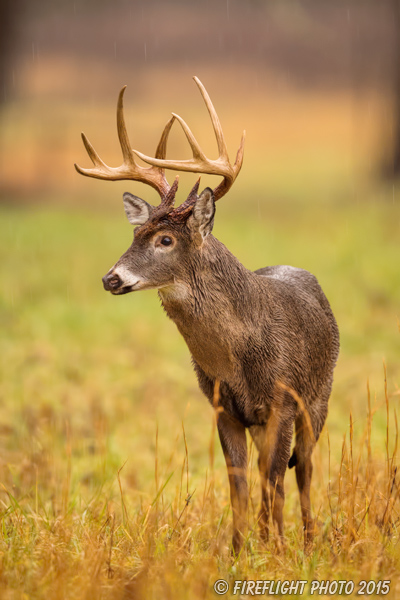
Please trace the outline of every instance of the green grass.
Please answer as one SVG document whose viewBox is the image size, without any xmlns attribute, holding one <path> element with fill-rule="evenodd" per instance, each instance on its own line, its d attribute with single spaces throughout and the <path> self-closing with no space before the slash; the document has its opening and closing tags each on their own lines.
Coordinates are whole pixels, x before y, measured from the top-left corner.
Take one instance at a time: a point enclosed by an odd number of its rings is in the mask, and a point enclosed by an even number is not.
<svg viewBox="0 0 400 600">
<path fill-rule="evenodd" d="M 298 497 L 293 472 L 288 472 L 285 517 L 288 545 L 282 556 L 276 553 L 273 541 L 264 549 L 257 537 L 258 484 L 256 466 L 252 460 L 250 521 L 254 529 L 249 536 L 247 552 L 233 565 L 229 557 L 230 515 L 227 477 L 217 439 L 213 461 L 213 412 L 198 390 L 188 351 L 173 323 L 166 318 L 153 291 L 115 298 L 102 290 L 101 277 L 130 244 L 132 232 L 122 213 L 57 209 L 2 209 L 0 217 L 0 458 L 0 588 L 5 598 L 215 598 L 212 585 L 217 578 L 236 579 L 392 579 L 392 592 L 399 581 L 399 490 L 390 459 L 397 441 L 394 412 L 400 395 L 400 283 L 399 204 L 372 192 L 364 199 L 334 203 L 306 202 L 248 202 L 244 207 L 235 196 L 219 206 L 214 233 L 251 270 L 269 264 L 293 264 L 314 272 L 332 304 L 341 331 L 341 350 L 327 424 L 315 453 L 313 503 L 322 525 L 311 554 L 304 556 Z M 368 421 L 368 383 L 372 410 Z M 194 494 L 190 504 L 184 503 L 188 493 Z M 386 397 L 383 362 L 387 371 Z"/>
</svg>

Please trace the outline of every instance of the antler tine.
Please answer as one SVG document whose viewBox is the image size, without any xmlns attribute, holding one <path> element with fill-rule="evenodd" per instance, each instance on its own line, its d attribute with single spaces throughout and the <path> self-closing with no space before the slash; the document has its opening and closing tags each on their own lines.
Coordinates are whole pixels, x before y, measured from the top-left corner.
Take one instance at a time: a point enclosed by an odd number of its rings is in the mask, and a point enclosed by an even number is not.
<svg viewBox="0 0 400 600">
<path fill-rule="evenodd" d="M 87 169 L 79 167 L 76 163 L 74 165 L 76 170 L 81 174 L 100 178 L 103 171 L 105 175 L 105 173 L 108 168 L 107 166 L 101 159 L 97 153 L 84 133 L 81 133 L 82 140 L 89 156 L 94 166 L 94 169 Z M 97 175 L 94 174 L 95 171 L 99 171 Z"/>
<path fill-rule="evenodd" d="M 143 167 L 137 164 L 130 144 L 125 122 L 123 110 L 123 98 L 126 87 L 125 85 L 119 93 L 117 108 L 117 127 L 118 135 L 123 157 L 123 163 L 118 167 L 109 167 L 99 156 L 83 132 L 82 135 L 83 143 L 93 163 L 94 167 L 90 169 L 82 168 L 75 164 L 76 170 L 83 175 L 96 178 L 110 180 L 133 180 L 145 183 L 156 189 L 163 201 L 168 196 L 172 189 L 165 176 L 164 167 L 155 165 L 148 167 Z M 168 137 L 175 117 L 171 117 L 164 128 L 156 152 L 156 158 L 165 159 Z"/>
<path fill-rule="evenodd" d="M 117 128 L 118 136 L 120 144 L 125 165 L 130 165 L 135 168 L 137 166 L 135 162 L 134 156 L 131 148 L 125 122 L 123 108 L 123 99 L 125 91 L 127 86 L 125 85 L 121 90 L 119 94 L 117 106 Z"/>
<path fill-rule="evenodd" d="M 202 161 L 206 161 L 207 159 L 200 146 L 186 122 L 178 114 L 172 113 L 175 118 L 177 119 L 181 126 L 192 150 L 193 156 L 194 159 Z M 186 162 L 184 161 L 180 161 L 181 163 Z"/>
<path fill-rule="evenodd" d="M 186 160 L 167 160 L 157 156 L 156 158 L 150 157 L 137 150 L 133 149 L 134 153 L 145 162 L 151 165 L 165 169 L 172 169 L 195 173 L 202 173 L 222 176 L 224 179 L 219 186 L 215 187 L 214 194 L 216 200 L 220 199 L 230 188 L 234 182 L 242 166 L 244 146 L 245 132 L 244 131 L 237 155 L 234 165 L 230 164 L 226 145 L 221 125 L 217 114 L 209 96 L 205 88 L 198 78 L 194 77 L 195 82 L 198 87 L 203 98 L 211 119 L 217 143 L 219 155 L 215 161 L 207 158 L 186 122 L 178 115 L 173 112 L 173 117 L 179 122 L 183 130 L 192 150 L 193 158 Z"/>
<path fill-rule="evenodd" d="M 169 134 L 173 123 L 174 123 L 175 118 L 173 115 L 166 124 L 163 131 L 155 153 L 155 158 L 160 159 L 165 159 L 166 155 L 167 143 Z"/>
<path fill-rule="evenodd" d="M 186 160 L 168 160 L 157 158 L 152 158 L 137 150 L 133 149 L 133 152 L 141 159 L 148 164 L 165 169 L 173 169 L 181 171 L 196 173 L 206 173 L 203 169 L 203 165 L 209 162 L 207 158 L 202 151 L 198 143 L 186 122 L 178 115 L 172 112 L 174 118 L 180 123 L 193 152 L 193 158 Z"/>
<path fill-rule="evenodd" d="M 215 134 L 219 153 L 219 157 L 229 162 L 229 158 L 225 140 L 219 118 L 213 105 L 209 95 L 201 81 L 195 75 L 193 78 L 195 82 L 198 87 L 203 98 L 212 121 L 213 127 Z"/>
<path fill-rule="evenodd" d="M 232 185 L 238 174 L 242 166 L 244 154 L 244 146 L 246 134 L 247 132 L 243 131 L 241 141 L 233 168 L 234 172 L 234 178 L 231 183 L 226 177 L 213 191 L 214 195 L 215 202 L 216 201 L 225 195 Z"/>
</svg>

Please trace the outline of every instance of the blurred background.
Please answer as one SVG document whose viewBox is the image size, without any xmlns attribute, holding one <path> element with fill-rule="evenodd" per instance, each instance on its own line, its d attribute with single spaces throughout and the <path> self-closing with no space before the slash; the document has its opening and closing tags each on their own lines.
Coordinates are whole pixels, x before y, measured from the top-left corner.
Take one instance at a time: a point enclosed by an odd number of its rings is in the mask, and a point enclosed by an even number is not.
<svg viewBox="0 0 400 600">
<path fill-rule="evenodd" d="M 399 399 L 400 234 L 398 177 L 400 169 L 400 16 L 398 0 L 279 0 L 167 0 L 2 0 L 0 7 L 0 333 L 0 479 L 20 502 L 36 489 L 41 504 L 56 514 L 76 497 L 97 492 L 107 499 L 117 494 L 116 473 L 124 462 L 123 484 L 135 506 L 158 490 L 159 483 L 185 456 L 181 422 L 186 428 L 191 478 L 201 487 L 209 462 L 212 411 L 198 390 L 188 352 L 174 325 L 166 319 L 153 290 L 116 298 L 104 293 L 100 279 L 131 243 L 132 231 L 122 212 L 122 193 L 128 190 L 156 204 L 155 192 L 135 182 L 104 182 L 79 176 L 72 165 L 91 166 L 79 135 L 83 130 L 106 163 L 116 167 L 121 161 L 115 118 L 118 91 L 126 84 L 125 115 L 132 146 L 153 155 L 163 126 L 173 110 L 184 118 L 210 157 L 217 155 L 207 110 L 191 77 L 197 75 L 206 87 L 217 109 L 233 161 L 244 128 L 247 132 L 243 169 L 231 192 L 218 205 L 214 232 L 247 267 L 254 269 L 270 264 L 290 264 L 308 269 L 317 276 L 332 305 L 341 333 L 341 351 L 327 425 L 317 452 L 317 480 L 326 485 L 327 430 L 331 438 L 332 460 L 340 460 L 342 437 L 348 434 L 349 411 L 353 414 L 354 435 L 362 437 L 368 397 L 376 412 L 374 433 L 380 448 L 392 441 L 386 431 L 386 398 L 396 407 Z M 189 158 L 191 151 L 177 123 L 171 133 L 168 157 Z M 182 175 L 178 201 L 184 200 L 195 178 Z M 216 456 L 228 504 L 223 458 L 218 448 Z M 218 182 L 204 176 L 202 184 L 215 186 Z M 394 432 L 394 415 L 390 407 L 390 435 Z M 294 491 L 294 478 L 289 476 L 289 499 Z M 6 492 L 0 489 L 0 498 L 8 502 Z"/>
<path fill-rule="evenodd" d="M 213 149 L 206 113 L 190 77 L 197 74 L 206 84 L 221 114 L 233 154 L 243 127 L 248 133 L 245 168 L 239 185 L 262 194 L 265 203 L 279 198 L 320 196 L 320 202 L 345 197 L 355 200 L 364 193 L 363 184 L 372 182 L 384 175 L 390 178 L 400 170 L 400 99 L 400 20 L 397 0 L 332 2 L 308 0 L 257 1 L 241 2 L 233 0 L 202 1 L 76 0 L 47 1 L 3 0 L 1 8 L 1 184 L 4 203 L 31 202 L 70 204 L 86 193 L 104 195 L 102 187 L 77 177 L 70 164 L 86 160 L 78 135 L 82 128 L 112 164 L 119 159 L 113 111 L 120 88 L 127 83 L 126 104 L 133 145 L 151 153 L 159 131 L 171 110 L 185 115 Z M 182 155 L 187 149 L 184 141 L 176 147 Z"/>
</svg>

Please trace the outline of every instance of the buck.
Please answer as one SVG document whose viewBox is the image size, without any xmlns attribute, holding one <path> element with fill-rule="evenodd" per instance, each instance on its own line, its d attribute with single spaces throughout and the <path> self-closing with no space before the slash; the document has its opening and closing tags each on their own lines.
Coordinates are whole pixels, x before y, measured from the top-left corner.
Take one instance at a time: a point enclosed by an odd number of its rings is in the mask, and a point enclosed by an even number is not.
<svg viewBox="0 0 400 600">
<path fill-rule="evenodd" d="M 174 113 L 164 128 L 154 158 L 131 148 L 123 115 L 124 87 L 120 93 L 117 108 L 117 129 L 123 156 L 122 166 L 115 168 L 106 166 L 83 133 L 83 142 L 94 166 L 90 170 L 74 165 L 82 175 L 109 180 L 130 179 L 148 184 L 160 193 L 161 203 L 155 207 L 128 192 L 122 196 L 128 221 L 135 227 L 133 243 L 103 278 L 104 289 L 115 295 L 146 289 L 157 289 L 167 315 L 175 322 L 190 351 L 199 386 L 216 410 L 218 431 L 228 470 L 233 518 L 232 548 L 235 554 L 239 553 L 247 534 L 247 509 L 248 501 L 246 428 L 250 432 L 259 453 L 258 461 L 261 484 L 261 504 L 259 522 L 262 538 L 268 539 L 271 518 L 280 540 L 283 533 L 284 478 L 287 467 L 295 467 L 306 543 L 312 540 L 314 523 L 311 512 L 310 491 L 312 472 L 312 452 L 325 421 L 339 347 L 338 328 L 329 304 L 315 277 L 305 270 L 288 266 L 268 266 L 251 273 L 212 233 L 216 202 L 226 194 L 234 182 L 242 166 L 245 131 L 242 138 L 235 163 L 231 165 L 219 119 L 207 91 L 199 80 L 194 77 L 210 115 L 220 155 L 214 161 L 207 158 L 185 121 Z M 199 179 L 181 206 L 173 207 L 179 177 L 169 186 L 164 169 L 222 176 L 222 181 L 214 190 L 207 188 L 198 196 Z M 166 155 L 168 137 L 175 119 L 181 124 L 194 156 L 188 160 L 167 160 Z M 290 453 L 294 427 L 296 434 L 294 450 Z M 139 165 L 136 156 L 149 165 Z"/>
</svg>

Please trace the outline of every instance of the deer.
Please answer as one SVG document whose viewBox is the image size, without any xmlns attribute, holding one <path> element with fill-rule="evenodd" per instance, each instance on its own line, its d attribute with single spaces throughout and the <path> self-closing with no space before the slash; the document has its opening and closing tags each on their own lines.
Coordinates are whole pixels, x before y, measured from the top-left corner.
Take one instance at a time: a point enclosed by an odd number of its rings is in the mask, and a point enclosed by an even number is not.
<svg viewBox="0 0 400 600">
<path fill-rule="evenodd" d="M 217 202 L 230 190 L 241 169 L 243 162 L 245 131 L 242 136 L 235 162 L 231 164 L 220 120 L 208 93 L 198 78 L 193 77 L 209 113 L 218 148 L 218 158 L 212 160 L 206 156 L 186 122 L 174 112 L 164 128 L 153 158 L 131 147 L 124 119 L 123 99 L 126 86 L 120 91 L 117 107 L 117 130 L 123 158 L 121 166 L 111 167 L 104 163 L 83 132 L 83 143 L 93 164 L 93 168 L 74 167 L 81 175 L 107 180 L 131 180 L 150 185 L 160 196 L 160 205 L 154 206 L 129 192 L 123 194 L 125 212 L 129 222 L 135 227 L 133 243 L 102 279 L 105 290 L 116 296 L 145 289 L 156 289 L 166 314 L 176 325 L 188 346 L 200 388 L 215 410 L 218 434 L 227 466 L 233 521 L 231 553 L 238 557 L 248 536 L 247 428 L 258 452 L 258 464 L 261 486 L 261 505 L 258 518 L 261 539 L 267 543 L 272 525 L 277 540 L 284 542 L 283 516 L 285 471 L 294 466 L 299 493 L 305 545 L 312 542 L 315 529 L 311 508 L 312 453 L 326 419 L 333 380 L 333 373 L 339 353 L 339 330 L 329 303 L 314 275 L 303 269 L 284 265 L 269 266 L 250 272 L 212 233 Z M 196 182 L 184 202 L 175 207 L 179 176 L 169 185 L 164 170 L 221 176 L 223 180 L 213 189 L 207 187 L 199 194 L 200 177 Z M 192 151 L 192 158 L 185 160 L 166 159 L 167 144 L 171 128 L 176 120 L 180 124 Z M 293 431 L 296 443 L 291 453 Z"/>
</svg>

